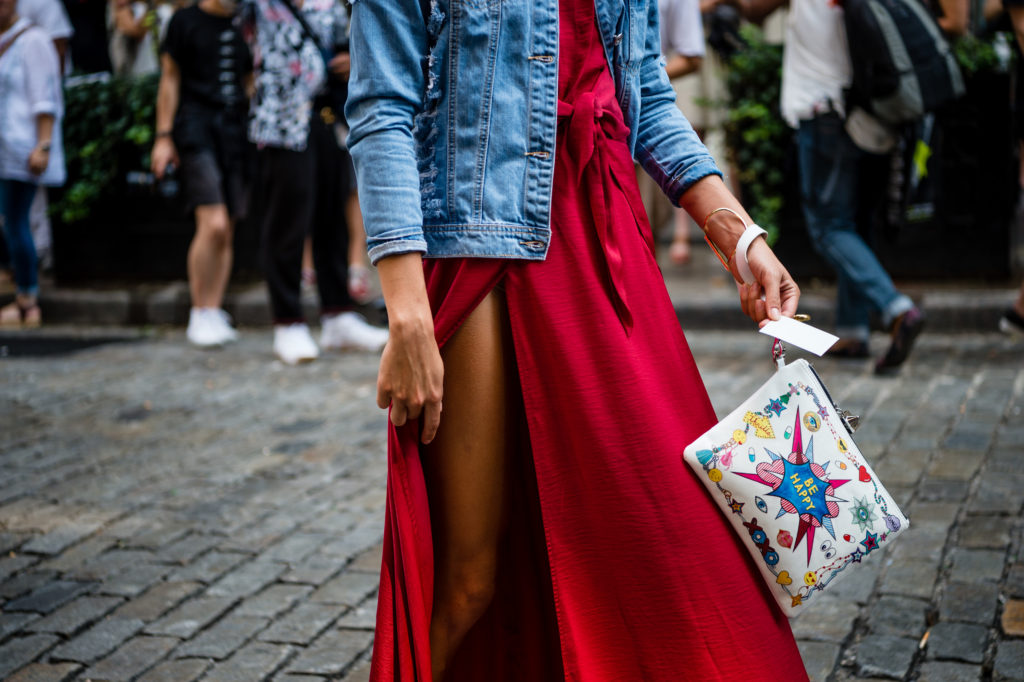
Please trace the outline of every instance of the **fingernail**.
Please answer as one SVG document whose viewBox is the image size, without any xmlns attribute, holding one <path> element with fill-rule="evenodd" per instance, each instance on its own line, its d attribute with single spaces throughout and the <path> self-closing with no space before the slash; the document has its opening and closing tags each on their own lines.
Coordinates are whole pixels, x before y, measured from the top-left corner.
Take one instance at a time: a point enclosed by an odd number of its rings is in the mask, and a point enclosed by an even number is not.
<svg viewBox="0 0 1024 682">
<path fill-rule="evenodd" d="M 780 312 L 778 308 L 773 307 L 770 311 L 769 315 L 771 319 L 776 320 L 780 319 Z"/>
</svg>

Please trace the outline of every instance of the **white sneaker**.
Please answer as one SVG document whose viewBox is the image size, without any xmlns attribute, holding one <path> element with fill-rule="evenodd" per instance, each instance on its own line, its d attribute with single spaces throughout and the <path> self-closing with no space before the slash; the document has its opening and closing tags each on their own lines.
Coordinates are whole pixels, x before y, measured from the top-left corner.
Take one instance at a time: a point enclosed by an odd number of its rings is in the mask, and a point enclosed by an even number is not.
<svg viewBox="0 0 1024 682">
<path fill-rule="evenodd" d="M 230 325 L 230 318 L 224 310 L 217 308 L 205 308 L 193 307 L 191 310 L 186 335 L 189 342 L 195 346 L 202 348 L 216 348 L 237 340 L 238 336 L 237 331 Z"/>
<path fill-rule="evenodd" d="M 340 314 L 330 315 L 322 317 L 321 346 L 326 349 L 333 350 L 349 349 L 371 351 L 380 351 L 388 340 L 389 335 L 386 329 L 370 325 L 364 317 L 354 312 L 345 312 Z"/>
<path fill-rule="evenodd" d="M 282 362 L 288 365 L 296 365 L 311 362 L 319 356 L 319 350 L 310 333 L 308 326 L 304 323 L 294 323 L 287 325 L 275 325 L 274 330 L 273 351 Z"/>
</svg>

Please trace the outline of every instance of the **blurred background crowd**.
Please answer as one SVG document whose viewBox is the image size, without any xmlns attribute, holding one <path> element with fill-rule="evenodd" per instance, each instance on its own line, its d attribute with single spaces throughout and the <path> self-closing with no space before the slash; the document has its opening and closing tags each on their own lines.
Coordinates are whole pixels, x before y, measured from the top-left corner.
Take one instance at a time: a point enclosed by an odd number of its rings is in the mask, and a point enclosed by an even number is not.
<svg viewBox="0 0 1024 682">
<path fill-rule="evenodd" d="M 311 361 L 322 348 L 381 348 L 388 332 L 371 325 L 355 311 L 378 296 L 367 261 L 355 179 L 345 145 L 344 103 L 349 65 L 347 36 L 349 8 L 340 0 L 0 0 L 0 295 L 11 302 L 0 310 L 0 326 L 37 327 L 46 315 L 39 305 L 39 273 L 56 282 L 188 278 L 191 301 L 187 336 L 196 347 L 218 347 L 238 337 L 222 304 L 230 280 L 266 279 L 275 328 L 273 352 L 287 364 Z M 711 150 L 735 190 L 797 278 L 821 277 L 838 280 L 837 318 L 843 353 L 865 355 L 868 322 L 891 329 L 923 325 L 924 314 L 888 282 L 884 303 L 856 297 L 867 285 L 849 274 L 825 246 L 832 237 L 809 198 L 829 189 L 806 185 L 816 171 L 810 149 L 835 158 L 840 143 L 857 147 L 857 164 L 842 168 L 841 183 L 860 188 L 847 199 L 851 224 L 833 233 L 856 233 L 859 242 L 835 248 L 871 251 L 851 267 L 883 279 L 948 278 L 1011 282 L 1024 263 L 1019 198 L 1024 176 L 1020 140 L 1024 110 L 1020 55 L 1014 0 L 914 0 L 937 25 L 964 80 L 960 96 L 886 131 L 884 148 L 863 149 L 862 140 L 820 138 L 828 117 L 846 118 L 842 96 L 830 95 L 800 109 L 810 83 L 850 78 L 847 55 L 831 74 L 813 35 L 828 35 L 811 8 L 844 4 L 822 0 L 659 0 L 665 68 L 676 87 L 680 107 Z M 668 267 L 686 267 L 699 228 L 640 177 L 649 213 Z M 300 305 L 304 291 L 320 296 L 320 339 L 314 340 Z M 1024 333 L 1024 294 L 999 322 L 1004 331 Z"/>
</svg>

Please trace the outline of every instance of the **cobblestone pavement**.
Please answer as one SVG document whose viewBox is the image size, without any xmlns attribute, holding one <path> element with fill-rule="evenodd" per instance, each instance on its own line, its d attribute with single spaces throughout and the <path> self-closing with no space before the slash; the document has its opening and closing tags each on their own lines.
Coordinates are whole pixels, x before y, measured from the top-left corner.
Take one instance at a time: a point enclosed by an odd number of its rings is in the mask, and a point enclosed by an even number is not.
<svg viewBox="0 0 1024 682">
<path fill-rule="evenodd" d="M 287 368 L 269 358 L 269 332 L 252 331 L 230 350 L 205 353 L 186 348 L 180 332 L 161 333 L 136 343 L 106 345 L 64 356 L 0 359 L 0 676 L 13 681 L 93 680 L 295 682 L 366 680 L 381 549 L 385 468 L 385 415 L 374 406 L 375 355 L 333 355 L 305 367 Z M 882 555 L 872 557 L 793 625 L 813 680 L 895 679 L 924 681 L 1024 680 L 1024 499 L 1024 347 L 995 335 L 926 335 L 902 376 L 873 378 L 866 363 L 815 362 L 840 403 L 865 418 L 856 440 L 913 522 L 909 530 Z M 769 375 L 768 340 L 754 333 L 696 332 L 689 337 L 718 412 L 724 414 Z"/>
</svg>

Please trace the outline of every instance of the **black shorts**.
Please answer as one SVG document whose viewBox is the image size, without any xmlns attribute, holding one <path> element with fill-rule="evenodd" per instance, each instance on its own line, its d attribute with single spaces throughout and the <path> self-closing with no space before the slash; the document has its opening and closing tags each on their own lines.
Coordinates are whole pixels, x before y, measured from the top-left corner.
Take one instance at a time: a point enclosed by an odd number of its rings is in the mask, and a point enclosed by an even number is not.
<svg viewBox="0 0 1024 682">
<path fill-rule="evenodd" d="M 235 220 L 242 220 L 246 215 L 249 201 L 247 184 L 244 170 L 240 164 L 233 164 L 223 169 L 213 152 L 206 149 L 179 153 L 181 167 L 179 173 L 186 210 L 191 215 L 199 206 L 224 204 L 230 217 Z"/>
</svg>

